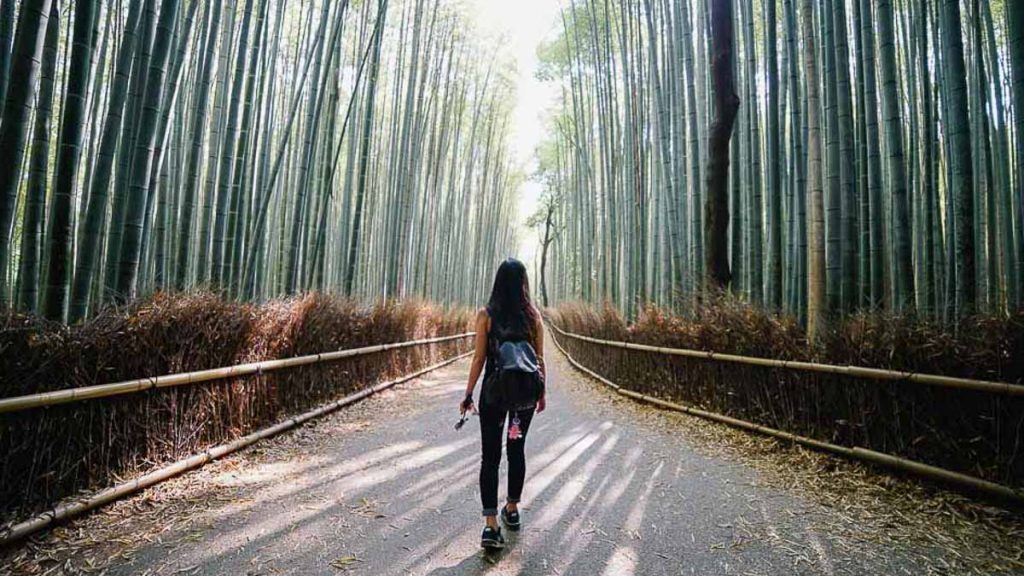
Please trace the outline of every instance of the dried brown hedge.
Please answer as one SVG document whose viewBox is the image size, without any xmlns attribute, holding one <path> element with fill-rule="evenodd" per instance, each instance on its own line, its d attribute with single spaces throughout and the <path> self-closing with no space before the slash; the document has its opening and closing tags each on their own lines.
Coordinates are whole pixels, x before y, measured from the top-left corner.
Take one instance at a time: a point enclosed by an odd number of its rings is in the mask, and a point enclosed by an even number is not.
<svg viewBox="0 0 1024 576">
<path fill-rule="evenodd" d="M 1024 488 L 1024 399 L 894 381 L 887 382 L 718 362 L 601 346 L 562 337 L 559 342 L 581 363 L 626 388 L 833 443 L 870 448 Z M 745 303 L 725 299 L 705 304 L 684 318 L 651 307 L 629 327 L 611 307 L 596 309 L 579 304 L 565 304 L 548 311 L 549 318 L 562 329 L 596 338 L 761 357 L 854 365 L 1018 383 L 1024 382 L 1024 310 L 1005 317 L 976 316 L 952 328 L 918 318 L 877 313 L 854 315 L 837 324 L 818 346 L 809 347 L 803 328 L 793 319 L 775 315 Z"/>
<path fill-rule="evenodd" d="M 461 333 L 470 329 L 471 315 L 464 310 L 446 310 L 415 302 L 391 303 L 370 307 L 316 294 L 254 305 L 229 302 L 208 293 L 182 294 L 163 293 L 125 309 L 108 311 L 80 326 L 69 327 L 14 313 L 0 317 L 0 397 L 5 397 L 329 351 Z M 0 415 L 0 519 L 32 513 L 80 490 L 90 490 L 145 471 L 247 433 L 380 381 L 398 377 L 467 350 L 472 340 L 418 346 L 229 381 L 217 381 Z"/>
</svg>

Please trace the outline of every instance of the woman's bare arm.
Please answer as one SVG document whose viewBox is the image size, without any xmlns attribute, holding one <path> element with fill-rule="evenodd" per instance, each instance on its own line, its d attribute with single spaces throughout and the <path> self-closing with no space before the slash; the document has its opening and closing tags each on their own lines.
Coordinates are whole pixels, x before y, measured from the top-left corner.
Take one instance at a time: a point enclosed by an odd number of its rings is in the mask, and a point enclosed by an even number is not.
<svg viewBox="0 0 1024 576">
<path fill-rule="evenodd" d="M 538 316 L 537 324 L 535 328 L 536 338 L 535 336 L 536 342 L 535 351 L 537 356 L 541 373 L 546 376 L 546 369 L 544 357 L 544 330 L 543 321 L 539 319 L 539 314 Z"/>
<path fill-rule="evenodd" d="M 460 400 L 459 411 L 464 414 L 468 407 L 464 399 L 471 398 L 476 384 L 483 369 L 486 360 L 487 342 L 487 337 L 489 326 L 489 316 L 485 308 L 478 311 L 475 327 L 476 332 L 475 339 L 475 347 L 473 359 L 471 365 L 467 384 L 465 398 Z"/>
<path fill-rule="evenodd" d="M 541 374 L 544 379 L 547 380 L 547 375 L 544 357 L 544 328 L 543 323 L 538 312 L 537 318 L 538 318 L 535 330 L 536 338 L 535 336 L 536 344 L 535 349 Z M 546 409 L 546 387 L 545 392 L 538 401 L 536 411 L 538 414 L 542 412 Z"/>
</svg>

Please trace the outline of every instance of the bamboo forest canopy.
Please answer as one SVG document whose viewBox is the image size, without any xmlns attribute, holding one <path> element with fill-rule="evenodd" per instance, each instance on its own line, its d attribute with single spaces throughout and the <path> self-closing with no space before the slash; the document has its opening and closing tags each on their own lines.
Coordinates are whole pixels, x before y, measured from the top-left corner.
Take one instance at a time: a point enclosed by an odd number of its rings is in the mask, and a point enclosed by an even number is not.
<svg viewBox="0 0 1024 576">
<path fill-rule="evenodd" d="M 555 207 L 557 233 L 551 236 L 548 290 L 556 300 L 610 301 L 631 315 L 646 301 L 684 309 L 705 284 L 709 177 L 709 131 L 715 116 L 713 39 L 731 24 L 734 40 L 721 69 L 731 71 L 740 105 L 729 145 L 727 254 L 730 291 L 744 299 L 814 321 L 861 309 L 911 310 L 949 320 L 977 311 L 998 313 L 1021 305 L 1024 284 L 1024 3 L 1007 0 L 568 0 L 562 5 L 561 28 L 540 50 L 541 76 L 556 86 L 561 98 L 550 118 L 550 136 L 537 153 L 546 202 Z M 716 27 L 716 9 L 727 17 Z"/>
<path fill-rule="evenodd" d="M 0 305 L 76 322 L 103 306 L 162 289 L 211 288 L 237 298 L 265 298 L 314 288 L 361 298 L 424 297 L 441 303 L 480 300 L 495 263 L 515 250 L 515 193 L 523 176 L 508 150 L 513 87 L 494 48 L 475 38 L 457 3 L 446 0 L 0 0 L 0 159 Z"/>
</svg>

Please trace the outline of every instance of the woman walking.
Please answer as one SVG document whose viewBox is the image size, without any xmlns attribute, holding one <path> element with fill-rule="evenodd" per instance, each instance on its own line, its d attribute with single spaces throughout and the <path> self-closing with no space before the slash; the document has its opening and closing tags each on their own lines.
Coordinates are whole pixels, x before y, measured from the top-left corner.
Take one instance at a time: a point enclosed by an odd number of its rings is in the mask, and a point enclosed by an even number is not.
<svg viewBox="0 0 1024 576">
<path fill-rule="evenodd" d="M 485 523 L 480 544 L 485 548 L 503 548 L 504 540 L 498 522 L 498 476 L 503 432 L 508 421 L 506 448 L 508 463 L 507 501 L 500 511 L 501 520 L 509 530 L 518 531 L 521 525 L 521 515 L 518 507 L 525 479 L 525 442 L 534 413 L 542 412 L 545 408 L 543 346 L 543 329 L 539 312 L 531 302 L 526 267 L 519 261 L 510 257 L 499 266 L 487 307 L 478 312 L 476 320 L 475 354 L 472 362 L 464 400 L 460 403 L 459 410 L 462 415 L 474 410 L 473 391 L 483 369 L 484 374 L 479 407 L 482 443 L 482 456 L 479 482 Z"/>
</svg>

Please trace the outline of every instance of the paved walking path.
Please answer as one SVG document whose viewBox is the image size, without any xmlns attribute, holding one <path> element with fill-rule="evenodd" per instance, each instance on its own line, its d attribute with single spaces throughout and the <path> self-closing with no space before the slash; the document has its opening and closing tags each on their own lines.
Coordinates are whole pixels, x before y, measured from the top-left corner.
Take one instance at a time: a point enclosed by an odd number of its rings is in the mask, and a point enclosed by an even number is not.
<svg viewBox="0 0 1024 576">
<path fill-rule="evenodd" d="M 922 573 L 960 555 L 953 544 L 940 549 L 899 539 L 901 520 L 874 526 L 854 506 L 842 511 L 795 487 L 803 471 L 794 472 L 793 487 L 776 471 L 766 471 L 715 445 L 715 434 L 741 434 L 688 417 L 663 413 L 610 394 L 582 377 L 553 349 L 549 351 L 550 408 L 535 419 L 527 443 L 528 473 L 524 499 L 524 531 L 509 535 L 509 549 L 496 556 L 483 555 L 478 546 L 481 522 L 476 481 L 479 463 L 479 424 L 472 419 L 462 431 L 453 430 L 468 364 L 465 360 L 260 446 L 255 452 L 209 466 L 136 503 L 124 502 L 91 523 L 121 522 L 120 539 L 107 538 L 71 555 L 62 568 L 66 573 L 94 564 L 114 574 L 361 574 L 373 575 L 512 574 L 570 574 L 608 576 L 700 574 L 869 574 Z M 718 429 L 707 438 L 693 432 L 701 427 Z"/>
</svg>

